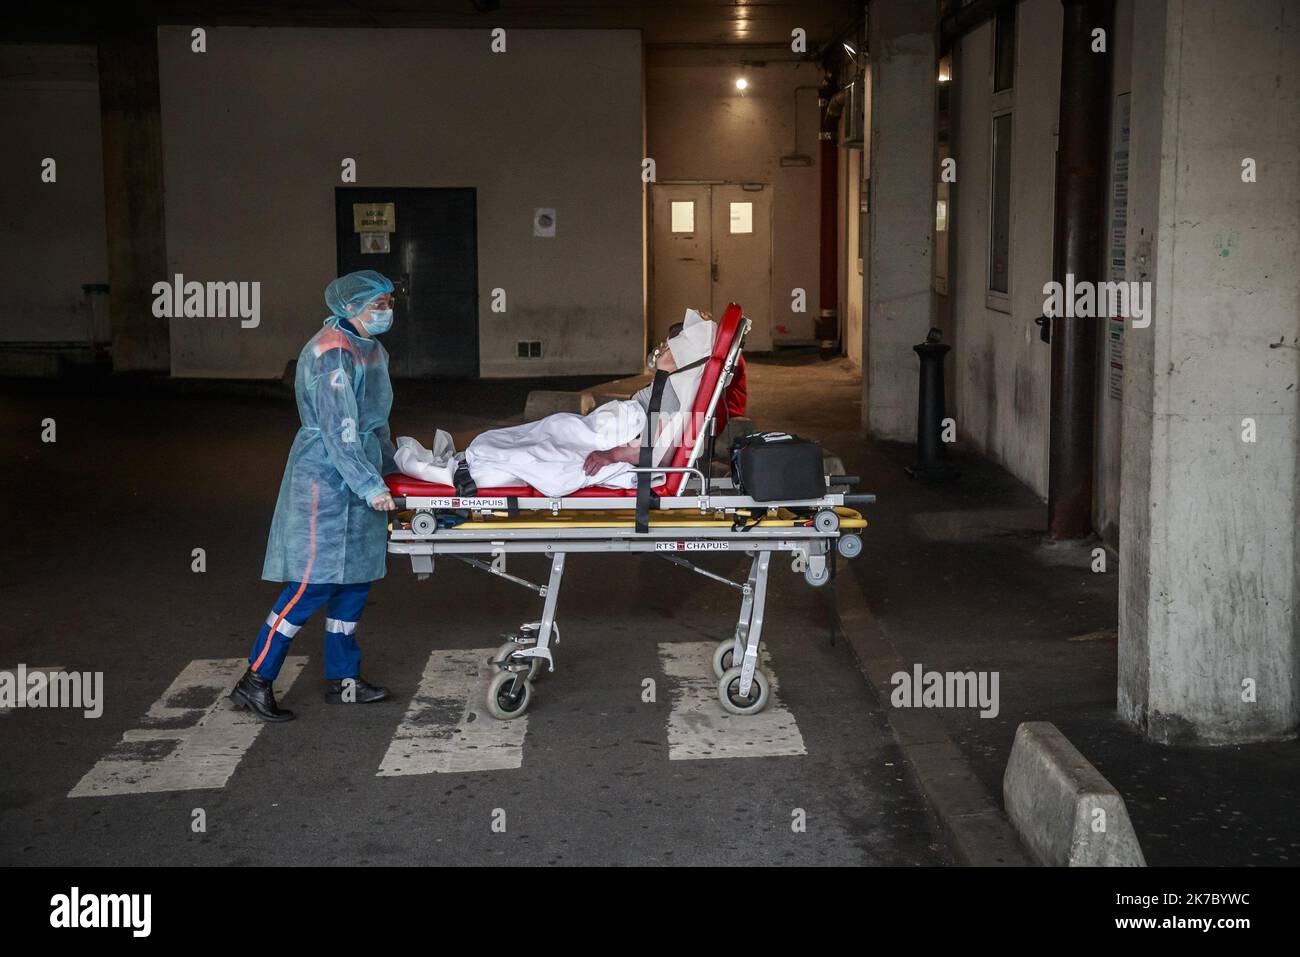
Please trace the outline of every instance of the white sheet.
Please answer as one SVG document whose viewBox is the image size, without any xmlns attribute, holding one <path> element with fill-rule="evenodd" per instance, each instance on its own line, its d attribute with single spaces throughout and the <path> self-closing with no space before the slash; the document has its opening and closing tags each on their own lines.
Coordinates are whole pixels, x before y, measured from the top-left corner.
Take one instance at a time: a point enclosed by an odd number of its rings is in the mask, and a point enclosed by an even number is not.
<svg viewBox="0 0 1300 957">
<path fill-rule="evenodd" d="M 401 472 L 426 481 L 450 485 L 459 460 L 463 457 L 477 486 L 486 488 L 528 483 L 548 497 L 560 497 L 592 484 L 618 488 L 635 488 L 636 476 L 625 463 L 611 463 L 589 477 L 582 466 L 591 451 L 608 450 L 640 438 L 646 425 L 646 414 L 639 401 L 613 401 L 602 405 L 585 416 L 559 412 L 535 422 L 487 431 L 476 437 L 463 454 L 456 453 L 450 434 L 438 429 L 430 450 L 411 437 L 398 437 L 395 461 Z M 663 465 L 682 434 L 686 418 L 692 412 L 703 366 L 670 376 L 669 383 L 679 399 L 679 413 L 658 417 L 652 465 Z M 668 342 L 679 368 L 710 354 L 717 326 L 687 309 L 682 332 Z M 662 483 L 665 474 L 657 473 L 652 477 L 655 485 Z"/>
</svg>

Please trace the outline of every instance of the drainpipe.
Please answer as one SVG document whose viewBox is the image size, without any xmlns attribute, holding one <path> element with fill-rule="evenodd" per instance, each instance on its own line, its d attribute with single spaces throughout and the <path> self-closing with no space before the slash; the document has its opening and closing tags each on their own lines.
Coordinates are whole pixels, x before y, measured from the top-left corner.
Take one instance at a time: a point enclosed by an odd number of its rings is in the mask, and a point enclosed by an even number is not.
<svg viewBox="0 0 1300 957">
<path fill-rule="evenodd" d="M 1102 279 L 1106 176 L 1111 110 L 1111 45 L 1113 41 L 1114 0 L 1062 0 L 1063 16 L 1058 155 L 1055 206 L 1053 279 L 1066 288 L 1066 274 L 1072 275 L 1075 285 Z M 1050 540 L 1065 541 L 1084 539 L 1092 535 L 1092 516 L 1095 398 L 1098 318 L 1064 316 L 1051 318 L 1051 383 L 1048 508 Z M 1104 29 L 1107 53 L 1093 53 L 1092 30 Z"/>
<path fill-rule="evenodd" d="M 833 348 L 839 339 L 838 316 L 838 147 L 837 140 L 839 111 L 831 109 L 837 93 L 837 86 L 829 69 L 819 93 L 819 104 L 822 120 L 819 134 L 820 148 L 820 310 L 814 333 L 823 349 Z"/>
</svg>

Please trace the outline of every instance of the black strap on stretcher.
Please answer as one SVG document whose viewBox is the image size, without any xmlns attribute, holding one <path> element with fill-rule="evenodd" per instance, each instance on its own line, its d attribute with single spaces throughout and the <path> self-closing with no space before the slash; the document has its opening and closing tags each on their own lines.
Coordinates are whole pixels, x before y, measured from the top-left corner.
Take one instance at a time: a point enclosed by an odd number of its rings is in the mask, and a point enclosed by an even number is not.
<svg viewBox="0 0 1300 957">
<path fill-rule="evenodd" d="M 478 492 L 477 486 L 472 477 L 466 461 L 461 458 L 453 475 L 454 486 L 458 497 L 467 498 L 476 496 Z"/>
<path fill-rule="evenodd" d="M 643 469 L 651 467 L 653 454 L 653 443 L 651 437 L 654 422 L 660 411 L 663 392 L 669 378 L 669 373 L 656 369 L 647 410 L 647 424 L 642 436 L 642 442 L 639 455 L 638 467 Z M 652 495 L 653 473 L 640 471 L 637 476 L 637 485 L 635 528 L 636 533 L 643 534 L 649 531 L 648 515 L 653 498 L 657 506 L 657 496 Z"/>
<path fill-rule="evenodd" d="M 697 367 L 707 362 L 713 356 L 707 355 L 702 358 L 679 368 L 671 373 L 656 369 L 647 410 L 647 424 L 643 433 L 638 463 L 639 468 L 646 469 L 652 466 L 653 446 L 652 433 L 656 418 L 659 414 L 664 390 L 671 376 Z M 653 472 L 638 472 L 637 477 L 635 531 L 639 534 L 648 533 L 649 509 L 658 505 L 658 496 L 652 493 Z"/>
</svg>

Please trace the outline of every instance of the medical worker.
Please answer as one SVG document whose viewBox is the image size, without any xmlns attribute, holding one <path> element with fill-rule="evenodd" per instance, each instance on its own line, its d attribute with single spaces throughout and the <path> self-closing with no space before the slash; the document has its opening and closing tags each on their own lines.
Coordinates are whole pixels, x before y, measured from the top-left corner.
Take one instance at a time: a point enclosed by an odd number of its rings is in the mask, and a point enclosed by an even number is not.
<svg viewBox="0 0 1300 957">
<path fill-rule="evenodd" d="M 268 539 L 262 578 L 288 583 L 258 633 L 249 656 L 250 666 L 229 696 L 236 706 L 250 708 L 265 721 L 289 721 L 295 713 L 278 707 L 272 685 L 288 653 L 291 641 L 317 609 L 325 606 L 325 673 L 330 701 L 365 703 L 387 698 L 388 689 L 365 682 L 359 675 L 360 655 L 355 633 L 372 582 L 385 576 L 387 512 L 396 508 L 382 475 L 395 469 L 387 419 L 392 401 L 387 352 L 375 337 L 393 325 L 392 282 L 377 272 L 365 270 L 338 277 L 324 290 L 330 316 L 301 352 L 297 364 L 295 390 L 301 424 L 289 454 Z"/>
</svg>

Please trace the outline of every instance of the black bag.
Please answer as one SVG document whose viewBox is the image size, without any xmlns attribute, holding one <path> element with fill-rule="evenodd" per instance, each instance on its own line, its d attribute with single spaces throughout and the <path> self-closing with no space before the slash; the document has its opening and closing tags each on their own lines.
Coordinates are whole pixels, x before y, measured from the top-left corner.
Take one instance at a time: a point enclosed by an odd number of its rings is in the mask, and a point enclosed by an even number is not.
<svg viewBox="0 0 1300 957">
<path fill-rule="evenodd" d="M 821 447 L 818 443 L 782 432 L 750 433 L 735 439 L 731 447 L 731 470 L 733 481 L 739 490 L 760 502 L 821 498 L 827 491 Z"/>
</svg>

